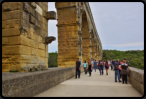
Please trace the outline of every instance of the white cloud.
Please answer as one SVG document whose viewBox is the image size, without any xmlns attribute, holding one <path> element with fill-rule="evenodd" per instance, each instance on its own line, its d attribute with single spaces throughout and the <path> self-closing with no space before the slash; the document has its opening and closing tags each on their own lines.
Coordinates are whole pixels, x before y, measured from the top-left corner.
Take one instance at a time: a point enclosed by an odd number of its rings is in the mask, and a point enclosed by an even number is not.
<svg viewBox="0 0 146 99">
<path fill-rule="evenodd" d="M 107 46 L 120 47 L 133 47 L 140 46 L 144 46 L 144 42 L 134 42 L 136 43 L 131 43 L 119 44 L 112 44 L 104 45 L 102 46 Z"/>
</svg>

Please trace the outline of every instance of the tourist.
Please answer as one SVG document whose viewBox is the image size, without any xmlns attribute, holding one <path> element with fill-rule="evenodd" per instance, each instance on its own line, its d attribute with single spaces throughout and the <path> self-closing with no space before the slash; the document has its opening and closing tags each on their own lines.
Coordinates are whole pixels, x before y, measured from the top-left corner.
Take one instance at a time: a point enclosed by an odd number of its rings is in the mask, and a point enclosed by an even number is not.
<svg viewBox="0 0 146 99">
<path fill-rule="evenodd" d="M 98 64 L 99 73 L 100 71 L 100 60 L 99 60 L 97 66 Z"/>
<path fill-rule="evenodd" d="M 128 66 L 128 63 L 127 65 L 126 60 L 123 60 L 123 64 L 121 64 L 122 69 L 120 75 L 121 73 L 123 85 L 125 81 L 126 84 L 128 84 L 127 81 L 127 76 L 129 73 L 127 69 L 127 68 L 130 69 Z"/>
<path fill-rule="evenodd" d="M 95 59 L 94 64 L 94 69 L 96 73 L 97 65 L 97 61 Z"/>
<path fill-rule="evenodd" d="M 79 60 L 79 58 L 77 58 L 76 65 L 76 77 L 74 78 L 77 78 L 77 74 L 78 74 L 78 78 L 80 78 L 80 75 L 81 63 Z"/>
<path fill-rule="evenodd" d="M 94 60 L 92 59 L 91 63 L 92 69 L 94 66 L 93 67 L 94 64 Z"/>
<path fill-rule="evenodd" d="M 121 78 L 121 72 L 122 68 L 120 63 L 119 68 L 120 80 Z"/>
<path fill-rule="evenodd" d="M 85 60 L 84 59 L 84 63 L 83 63 L 85 75 L 87 74 L 87 64 Z"/>
<path fill-rule="evenodd" d="M 123 64 L 123 61 L 120 61 L 120 64 Z"/>
<path fill-rule="evenodd" d="M 103 70 L 105 70 L 105 64 L 104 66 L 105 63 L 103 59 Z"/>
<path fill-rule="evenodd" d="M 89 76 L 91 76 L 92 66 L 91 61 L 89 61 L 88 68 L 89 72 Z"/>
<path fill-rule="evenodd" d="M 110 67 L 111 62 L 110 64 L 110 60 L 108 60 L 108 63 Z"/>
<path fill-rule="evenodd" d="M 118 81 L 121 82 L 120 77 L 119 70 L 119 66 L 120 64 L 118 59 L 117 62 L 116 61 L 114 66 L 115 74 L 115 82 L 117 82 L 117 75 L 118 77 Z"/>
<path fill-rule="evenodd" d="M 111 65 L 111 70 L 115 70 L 114 69 L 115 62 L 113 58 Z"/>
<path fill-rule="evenodd" d="M 100 75 L 102 74 L 103 76 L 103 61 L 101 60 L 99 65 Z"/>
<path fill-rule="evenodd" d="M 106 58 L 105 65 L 104 63 L 106 71 L 106 75 L 108 75 L 109 64 Z"/>
</svg>

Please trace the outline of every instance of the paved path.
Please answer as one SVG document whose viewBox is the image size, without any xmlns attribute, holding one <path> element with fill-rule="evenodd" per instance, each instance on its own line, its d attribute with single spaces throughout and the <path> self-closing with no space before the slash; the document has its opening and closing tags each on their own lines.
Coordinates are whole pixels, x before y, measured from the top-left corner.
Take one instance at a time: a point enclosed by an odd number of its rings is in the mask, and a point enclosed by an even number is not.
<svg viewBox="0 0 146 99">
<path fill-rule="evenodd" d="M 74 77 L 59 84 L 54 87 L 51 88 L 35 96 L 36 97 L 142 97 L 142 93 L 141 95 L 137 90 L 133 88 L 131 84 L 124 84 L 117 82 L 114 81 L 114 71 L 111 71 L 109 68 L 109 75 L 105 75 L 105 69 L 104 71 L 104 75 L 100 75 L 99 70 L 95 71 L 97 72 L 94 71 L 93 70 L 90 78 L 88 73 L 86 76 L 85 73 L 81 73 L 81 77 L 76 79 Z"/>
</svg>

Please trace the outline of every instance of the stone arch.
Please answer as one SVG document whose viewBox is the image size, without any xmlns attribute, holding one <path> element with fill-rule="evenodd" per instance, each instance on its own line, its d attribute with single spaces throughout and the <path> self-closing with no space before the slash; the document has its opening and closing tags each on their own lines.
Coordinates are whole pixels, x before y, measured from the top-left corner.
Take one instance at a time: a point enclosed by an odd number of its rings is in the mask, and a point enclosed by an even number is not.
<svg viewBox="0 0 146 99">
<path fill-rule="evenodd" d="M 86 61 L 90 60 L 91 56 L 90 54 L 91 50 L 89 46 L 90 46 L 89 32 L 89 26 L 86 13 L 84 12 L 83 11 L 82 18 L 82 36 L 83 34 L 82 39 L 82 53 L 85 55 L 82 57 L 84 61 L 85 59 Z"/>
</svg>

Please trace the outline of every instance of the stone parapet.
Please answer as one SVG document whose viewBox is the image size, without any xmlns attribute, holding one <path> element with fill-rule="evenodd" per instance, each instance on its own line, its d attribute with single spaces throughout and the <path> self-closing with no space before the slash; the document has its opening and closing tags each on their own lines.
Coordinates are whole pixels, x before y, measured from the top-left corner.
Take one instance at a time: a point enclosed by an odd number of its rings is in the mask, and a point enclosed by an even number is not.
<svg viewBox="0 0 146 99">
<path fill-rule="evenodd" d="M 52 87 L 62 82 L 75 76 L 75 66 L 71 66 L 73 67 L 58 68 L 58 67 L 53 68 L 49 68 L 49 70 L 39 71 L 34 72 L 30 72 L 20 73 L 21 72 L 13 73 L 2 73 L 2 93 L 3 97 L 32 97 L 46 90 L 47 90 Z M 81 72 L 84 72 L 83 67 L 81 68 Z"/>
<path fill-rule="evenodd" d="M 144 95 L 144 70 L 139 69 L 131 67 L 130 68 L 129 73 L 128 82 L 137 90 L 142 94 Z"/>
</svg>

